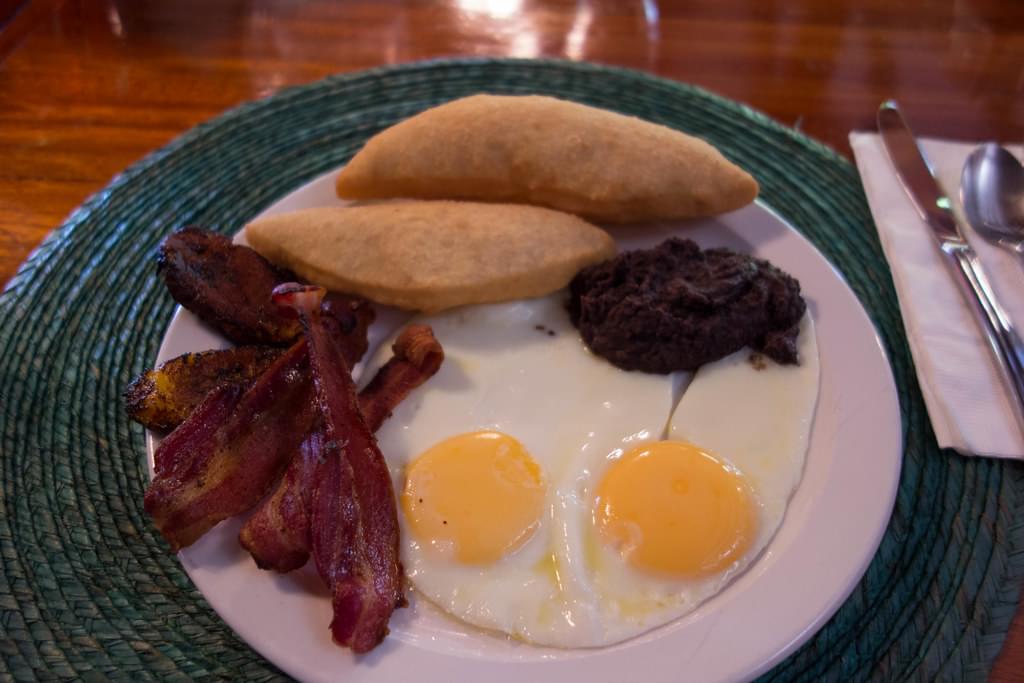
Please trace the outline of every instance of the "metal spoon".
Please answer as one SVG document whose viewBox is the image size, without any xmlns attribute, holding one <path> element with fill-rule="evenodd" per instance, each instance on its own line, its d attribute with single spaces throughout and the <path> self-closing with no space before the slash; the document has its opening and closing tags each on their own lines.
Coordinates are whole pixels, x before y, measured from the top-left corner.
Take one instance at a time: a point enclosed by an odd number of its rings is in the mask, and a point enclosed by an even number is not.
<svg viewBox="0 0 1024 683">
<path fill-rule="evenodd" d="M 1024 259 L 1024 167 L 1008 150 L 994 143 L 987 143 L 974 150 L 970 155 L 964 165 L 961 178 L 961 199 L 968 221 L 977 232 L 990 241 L 1016 253 L 1018 257 Z"/>
</svg>

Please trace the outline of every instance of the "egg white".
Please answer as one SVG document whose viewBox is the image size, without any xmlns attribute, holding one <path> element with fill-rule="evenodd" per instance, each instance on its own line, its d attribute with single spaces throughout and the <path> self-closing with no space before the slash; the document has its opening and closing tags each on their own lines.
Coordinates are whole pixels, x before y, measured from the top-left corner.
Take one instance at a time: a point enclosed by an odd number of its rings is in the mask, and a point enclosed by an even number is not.
<svg viewBox="0 0 1024 683">
<path fill-rule="evenodd" d="M 376 436 L 391 469 L 397 494 L 403 490 L 405 466 L 429 447 L 451 436 L 483 429 L 495 429 L 518 439 L 541 468 L 547 485 L 544 512 L 538 529 L 521 548 L 494 564 L 481 567 L 465 566 L 414 537 L 401 513 L 402 559 L 407 575 L 418 592 L 455 617 L 476 626 L 498 630 L 528 642 L 563 647 L 577 647 L 600 643 L 604 632 L 593 596 L 584 582 L 567 531 L 565 511 L 578 507 L 571 464 L 662 436 L 672 407 L 673 390 L 671 377 L 621 371 L 589 353 L 564 308 L 564 291 L 539 299 L 461 308 L 414 320 L 429 325 L 445 350 L 445 361 L 436 376 L 401 403 Z M 388 341 L 371 358 L 364 377 L 371 377 L 390 354 Z"/>
</svg>

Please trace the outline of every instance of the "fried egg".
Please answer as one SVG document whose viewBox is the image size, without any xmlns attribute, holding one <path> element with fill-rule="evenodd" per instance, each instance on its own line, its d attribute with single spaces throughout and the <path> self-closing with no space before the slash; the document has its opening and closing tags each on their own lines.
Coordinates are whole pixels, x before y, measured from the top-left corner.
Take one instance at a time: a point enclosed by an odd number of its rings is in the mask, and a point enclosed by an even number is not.
<svg viewBox="0 0 1024 683">
<path fill-rule="evenodd" d="M 568 320 L 560 293 L 539 299 L 463 308 L 415 320 L 430 325 L 445 349 L 446 359 L 437 375 L 402 403 L 378 433 L 379 445 L 391 469 L 399 502 L 403 565 L 416 592 L 459 620 L 536 644 L 560 647 L 597 647 L 620 642 L 685 615 L 724 588 L 758 557 L 781 523 L 788 500 L 800 480 L 818 389 L 818 359 L 813 324 L 805 315 L 798 341 L 801 366 L 780 366 L 766 359 L 752 363 L 749 349 L 701 367 L 675 407 L 672 392 L 680 377 L 621 371 L 589 352 Z M 389 356 L 384 344 L 370 362 L 366 377 Z"/>
<path fill-rule="evenodd" d="M 687 614 L 721 590 L 757 558 L 781 525 L 789 500 L 801 478 L 818 391 L 819 367 L 814 327 L 805 314 L 798 339 L 800 366 L 782 366 L 742 350 L 699 369 L 673 412 L 666 440 L 645 443 L 581 461 L 573 498 L 576 503 L 562 521 L 576 565 L 582 568 L 582 584 L 593 598 L 602 632 L 595 644 L 617 643 Z"/>
<path fill-rule="evenodd" d="M 673 389 L 671 377 L 623 372 L 588 352 L 564 312 L 564 292 L 537 299 L 463 308 L 415 320 L 430 325 L 446 352 L 441 370 L 422 389 L 412 393 L 378 432 L 378 443 L 392 471 L 400 512 L 403 566 L 416 591 L 456 618 L 483 628 L 497 630 L 526 641 L 565 647 L 588 645 L 601 630 L 592 601 L 570 561 L 564 531 L 556 522 L 556 512 L 570 503 L 571 492 L 563 488 L 575 479 L 566 467 L 591 453 L 605 454 L 637 442 L 660 438 L 672 407 Z M 386 344 L 373 356 L 366 377 L 390 355 Z"/>
</svg>

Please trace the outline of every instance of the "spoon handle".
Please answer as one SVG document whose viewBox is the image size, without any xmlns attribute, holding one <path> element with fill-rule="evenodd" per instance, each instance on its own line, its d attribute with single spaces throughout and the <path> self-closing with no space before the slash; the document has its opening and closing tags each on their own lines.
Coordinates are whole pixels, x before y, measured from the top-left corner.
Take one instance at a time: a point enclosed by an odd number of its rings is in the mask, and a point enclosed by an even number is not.
<svg viewBox="0 0 1024 683">
<path fill-rule="evenodd" d="M 973 293 L 974 297 L 965 296 L 974 315 L 985 334 L 991 351 L 996 360 L 1010 399 L 1019 428 L 1024 432 L 1024 345 L 1008 315 L 998 302 L 987 278 L 982 270 L 976 254 L 970 246 L 963 242 L 959 244 L 949 243 L 943 245 L 942 249 L 955 276 Z"/>
</svg>

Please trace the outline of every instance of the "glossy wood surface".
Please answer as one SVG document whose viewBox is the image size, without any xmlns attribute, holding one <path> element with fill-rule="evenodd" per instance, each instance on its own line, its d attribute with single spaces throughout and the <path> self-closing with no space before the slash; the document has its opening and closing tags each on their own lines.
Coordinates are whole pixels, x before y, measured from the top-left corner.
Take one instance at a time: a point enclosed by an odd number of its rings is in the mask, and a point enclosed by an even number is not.
<svg viewBox="0 0 1024 683">
<path fill-rule="evenodd" d="M 6 282 L 33 247 L 89 195 L 103 187 L 118 171 L 194 125 L 237 103 L 333 73 L 426 58 L 459 55 L 566 57 L 632 67 L 701 86 L 749 104 L 849 155 L 848 131 L 872 128 L 875 109 L 884 98 L 896 97 L 920 134 L 970 140 L 990 139 L 1024 141 L 1024 1 L 1003 0 L 712 0 L 688 2 L 607 0 L 544 3 L 533 0 L 450 0 L 435 3 L 309 0 L 67 0 L 0 0 L 0 283 Z M 990 680 L 1024 682 L 1024 616 L 1020 612 Z"/>
</svg>

